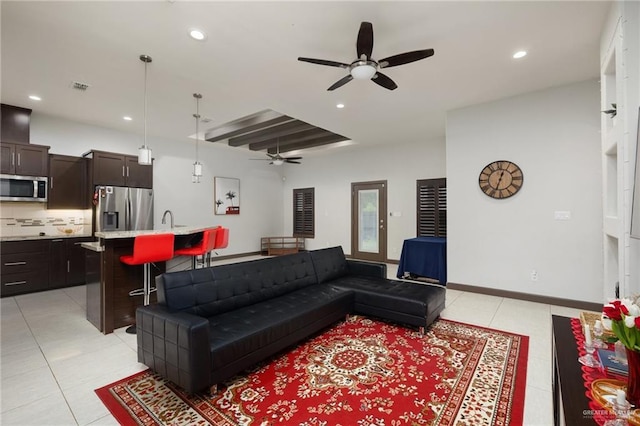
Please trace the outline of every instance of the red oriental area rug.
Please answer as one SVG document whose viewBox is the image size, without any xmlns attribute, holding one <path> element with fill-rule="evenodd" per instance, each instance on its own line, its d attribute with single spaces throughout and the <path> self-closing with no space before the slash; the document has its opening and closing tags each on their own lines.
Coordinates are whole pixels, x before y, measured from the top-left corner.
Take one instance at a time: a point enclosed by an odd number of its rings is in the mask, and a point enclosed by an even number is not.
<svg viewBox="0 0 640 426">
<path fill-rule="evenodd" d="M 147 370 L 95 391 L 119 423 L 146 425 L 261 425 L 281 424 L 309 426 L 360 425 L 522 425 L 529 337 L 445 320 L 436 321 L 424 336 L 411 329 L 358 316 L 354 316 L 250 372 L 225 383 L 216 396 L 191 395 Z"/>
</svg>

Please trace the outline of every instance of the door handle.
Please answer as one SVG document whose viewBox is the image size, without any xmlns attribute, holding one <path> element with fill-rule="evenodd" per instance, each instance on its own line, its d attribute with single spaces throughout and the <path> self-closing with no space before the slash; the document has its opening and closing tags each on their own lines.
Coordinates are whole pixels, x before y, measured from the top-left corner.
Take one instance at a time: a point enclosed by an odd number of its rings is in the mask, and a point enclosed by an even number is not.
<svg viewBox="0 0 640 426">
<path fill-rule="evenodd" d="M 52 190 L 54 185 L 53 183 L 53 179 L 55 178 L 51 177 L 50 178 L 50 187 Z"/>
<path fill-rule="evenodd" d="M 21 285 L 28 283 L 25 281 L 17 281 L 13 282 L 5 283 L 6 286 Z"/>
<path fill-rule="evenodd" d="M 71 261 L 67 260 L 67 273 L 71 272 L 70 271 L 70 262 Z"/>
<path fill-rule="evenodd" d="M 24 261 L 18 261 L 16 262 L 8 262 L 3 265 L 8 266 L 12 266 L 25 265 L 28 263 Z"/>
<path fill-rule="evenodd" d="M 129 166 L 127 166 L 126 169 L 126 176 L 129 177 Z"/>
<path fill-rule="evenodd" d="M 123 164 L 122 169 L 122 175 L 124 178 L 125 174 L 125 167 Z"/>
<path fill-rule="evenodd" d="M 11 160 L 12 166 L 15 166 L 15 152 L 12 152 L 11 155 Z"/>
<path fill-rule="evenodd" d="M 19 152 L 17 155 L 17 165 L 20 166 L 21 164 L 21 155 Z"/>
</svg>

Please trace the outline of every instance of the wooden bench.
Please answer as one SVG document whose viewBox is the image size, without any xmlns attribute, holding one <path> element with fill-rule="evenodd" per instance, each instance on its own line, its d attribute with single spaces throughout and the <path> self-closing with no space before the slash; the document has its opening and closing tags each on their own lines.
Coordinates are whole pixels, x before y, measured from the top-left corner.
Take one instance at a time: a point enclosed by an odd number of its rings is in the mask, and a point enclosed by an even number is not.
<svg viewBox="0 0 640 426">
<path fill-rule="evenodd" d="M 271 256 L 276 255 L 280 255 L 296 253 L 305 249 L 305 239 L 300 237 L 287 237 L 282 236 L 278 237 L 261 237 L 261 250 L 262 254 Z"/>
</svg>

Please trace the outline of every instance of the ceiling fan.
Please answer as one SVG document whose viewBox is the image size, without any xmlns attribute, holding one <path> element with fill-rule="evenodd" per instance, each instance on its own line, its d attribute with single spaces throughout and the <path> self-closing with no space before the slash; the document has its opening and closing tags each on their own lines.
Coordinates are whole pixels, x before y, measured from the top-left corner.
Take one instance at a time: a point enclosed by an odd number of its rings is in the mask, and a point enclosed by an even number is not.
<svg viewBox="0 0 640 426">
<path fill-rule="evenodd" d="M 353 79 L 370 79 L 375 83 L 387 89 L 392 90 L 397 88 L 396 83 L 387 76 L 377 70 L 392 67 L 409 63 L 424 59 L 434 55 L 434 49 L 429 49 L 412 51 L 388 57 L 377 61 L 372 59 L 373 39 L 373 28 L 371 23 L 362 21 L 358 35 L 356 46 L 358 59 L 349 64 L 327 60 L 299 57 L 298 60 L 311 63 L 348 69 L 349 74 L 330 86 L 327 90 L 331 91 L 344 85 Z"/>
<path fill-rule="evenodd" d="M 269 154 L 267 151 L 266 155 L 270 158 L 262 159 L 252 159 L 250 160 L 265 161 L 270 161 L 269 165 L 270 164 L 279 166 L 285 163 L 294 164 L 302 164 L 296 160 L 300 160 L 304 157 L 297 156 L 299 157 L 282 157 L 279 152 L 279 139 L 276 145 L 276 154 Z"/>
</svg>

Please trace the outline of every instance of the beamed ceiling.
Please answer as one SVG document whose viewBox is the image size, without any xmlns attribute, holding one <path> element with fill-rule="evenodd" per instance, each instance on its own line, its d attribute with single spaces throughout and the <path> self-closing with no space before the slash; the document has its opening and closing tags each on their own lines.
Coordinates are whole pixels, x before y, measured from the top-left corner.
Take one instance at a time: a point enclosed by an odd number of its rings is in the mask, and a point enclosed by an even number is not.
<svg viewBox="0 0 640 426">
<path fill-rule="evenodd" d="M 228 140 L 228 145 L 234 147 L 247 147 L 253 151 L 267 150 L 269 154 L 275 154 L 278 150 L 282 153 L 326 145 L 347 140 L 348 138 L 305 122 L 272 110 L 266 110 L 238 119 L 210 129 L 205 132 L 205 140 L 212 142 L 224 142 Z"/>
</svg>

